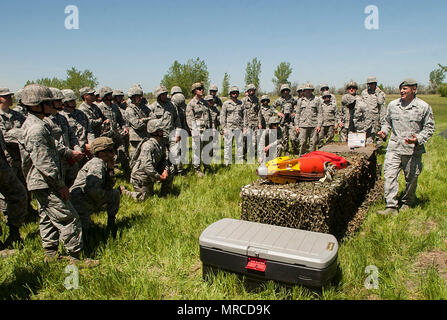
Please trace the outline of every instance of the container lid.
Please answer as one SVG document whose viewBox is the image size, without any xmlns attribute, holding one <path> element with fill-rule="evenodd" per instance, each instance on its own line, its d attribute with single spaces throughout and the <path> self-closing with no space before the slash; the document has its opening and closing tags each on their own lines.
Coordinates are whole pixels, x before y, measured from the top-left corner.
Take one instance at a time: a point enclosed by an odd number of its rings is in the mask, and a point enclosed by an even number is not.
<svg viewBox="0 0 447 320">
<path fill-rule="evenodd" d="M 322 269 L 327 267 L 337 258 L 338 246 L 337 240 L 333 235 L 302 230 L 247 221 L 225 218 L 214 223 L 207 227 L 202 233 L 199 239 L 200 246 L 217 249 L 237 254 L 291 264 L 302 265 L 313 268 Z"/>
</svg>

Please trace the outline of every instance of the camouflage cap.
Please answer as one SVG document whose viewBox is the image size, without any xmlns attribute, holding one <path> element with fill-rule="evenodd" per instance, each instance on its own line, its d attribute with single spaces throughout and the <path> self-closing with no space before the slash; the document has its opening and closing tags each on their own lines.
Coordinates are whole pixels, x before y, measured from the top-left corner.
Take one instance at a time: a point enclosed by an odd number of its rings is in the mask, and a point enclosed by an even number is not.
<svg viewBox="0 0 447 320">
<path fill-rule="evenodd" d="M 253 84 L 248 84 L 246 88 L 245 92 L 248 92 L 250 90 L 254 90 L 256 91 L 257 89 L 255 85 Z"/>
<path fill-rule="evenodd" d="M 195 90 L 199 88 L 203 88 L 203 84 L 201 82 L 198 82 L 194 83 L 191 87 L 191 92 L 194 93 L 194 89 Z"/>
<path fill-rule="evenodd" d="M 314 87 L 312 83 L 308 82 L 303 85 L 303 90 L 314 90 Z"/>
<path fill-rule="evenodd" d="M 279 117 L 275 115 L 275 116 L 270 117 L 268 123 L 269 125 L 274 124 L 279 124 L 280 122 L 280 121 Z"/>
<path fill-rule="evenodd" d="M 61 91 L 64 97 L 62 100 L 63 103 L 70 101 L 77 100 L 77 97 L 73 90 L 69 89 L 64 89 Z"/>
<path fill-rule="evenodd" d="M 182 90 L 179 86 L 173 86 L 171 89 L 170 93 L 172 94 L 170 95 L 173 95 L 177 93 L 183 93 Z"/>
<path fill-rule="evenodd" d="M 322 92 L 322 97 L 324 97 L 329 96 L 330 98 L 331 94 L 330 91 L 326 91 L 328 90 Z"/>
<path fill-rule="evenodd" d="M 48 101 L 52 101 L 56 100 L 54 99 L 51 91 L 48 87 L 36 84 L 32 84 L 25 87 L 22 92 L 22 103 L 27 106 L 37 106 L 43 102 Z"/>
<path fill-rule="evenodd" d="M 0 96 L 6 96 L 13 95 L 15 94 L 8 89 L 10 88 L 2 87 L 0 89 Z"/>
<path fill-rule="evenodd" d="M 162 122 L 161 119 L 152 119 L 148 121 L 147 126 L 147 131 L 149 134 L 153 134 L 158 130 L 162 130 L 163 128 Z"/>
<path fill-rule="evenodd" d="M 347 83 L 345 87 L 347 89 L 351 87 L 353 87 L 357 89 L 358 89 L 358 86 L 356 82 L 355 81 L 351 81 Z"/>
<path fill-rule="evenodd" d="M 405 79 L 400 83 L 399 88 L 401 88 L 403 86 L 417 86 L 417 81 L 415 79 L 411 78 L 407 78 Z"/>
<path fill-rule="evenodd" d="M 238 87 L 236 86 L 232 86 L 231 88 L 230 86 L 229 93 L 231 94 L 233 92 L 238 92 L 239 93 L 240 92 Z"/>
<path fill-rule="evenodd" d="M 134 86 L 129 89 L 127 94 L 129 98 L 137 95 L 141 95 L 142 97 L 143 93 L 143 90 L 141 88 Z"/>
<path fill-rule="evenodd" d="M 299 92 L 299 91 L 303 91 L 303 86 L 301 83 L 299 86 L 298 84 L 296 91 Z"/>
<path fill-rule="evenodd" d="M 154 94 L 156 98 L 157 100 L 158 98 L 161 94 L 168 93 L 168 91 L 166 87 L 162 85 L 158 87 L 154 90 Z"/>
<path fill-rule="evenodd" d="M 53 95 L 54 100 L 63 100 L 64 96 L 60 89 L 52 87 L 48 88 L 50 89 Z"/>
<path fill-rule="evenodd" d="M 209 88 L 209 91 L 218 91 L 218 87 L 214 84 L 211 84 Z"/>
<path fill-rule="evenodd" d="M 329 88 L 329 85 L 327 83 L 323 83 L 322 85 L 321 83 L 320 90 L 321 92 L 322 90 L 323 92 L 324 88 Z"/>
<path fill-rule="evenodd" d="M 112 139 L 108 137 L 99 137 L 95 139 L 94 139 L 90 147 L 91 147 L 91 151 L 94 155 L 101 151 L 109 150 L 114 148 L 114 143 Z"/>
<path fill-rule="evenodd" d="M 212 95 L 208 95 L 206 96 L 205 96 L 204 100 L 207 101 L 214 101 L 214 97 Z"/>
<path fill-rule="evenodd" d="M 84 87 L 80 89 L 79 92 L 81 96 L 82 97 L 88 94 L 95 94 L 95 90 L 88 87 Z"/>
<path fill-rule="evenodd" d="M 261 98 L 260 102 L 261 100 L 261 102 L 266 100 L 269 101 L 270 101 L 270 99 L 268 95 L 263 95 Z"/>
<path fill-rule="evenodd" d="M 367 82 L 366 82 L 367 84 L 372 83 L 377 83 L 377 81 L 376 77 L 372 76 L 371 76 L 367 78 Z"/>
<path fill-rule="evenodd" d="M 184 103 L 185 103 L 186 100 L 184 95 L 181 93 L 177 93 L 171 97 L 171 102 L 178 106 Z"/>
<path fill-rule="evenodd" d="M 113 91 L 112 95 L 113 97 L 118 96 L 124 96 L 123 90 L 122 92 L 120 89 L 116 89 L 114 90 Z"/>
<path fill-rule="evenodd" d="M 109 87 L 105 86 L 105 87 L 100 88 L 98 92 L 100 98 L 103 99 L 106 95 L 111 94 L 113 94 L 113 90 Z"/>
<path fill-rule="evenodd" d="M 287 84 L 282 84 L 280 88 L 280 92 L 285 91 L 283 90 L 287 90 L 291 91 L 290 86 Z"/>
</svg>

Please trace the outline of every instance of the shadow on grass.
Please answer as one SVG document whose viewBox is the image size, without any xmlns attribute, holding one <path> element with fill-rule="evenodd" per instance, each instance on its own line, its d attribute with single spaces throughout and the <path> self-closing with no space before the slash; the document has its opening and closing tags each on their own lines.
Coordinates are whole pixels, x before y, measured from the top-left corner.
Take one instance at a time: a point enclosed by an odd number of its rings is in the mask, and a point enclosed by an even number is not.
<svg viewBox="0 0 447 320">
<path fill-rule="evenodd" d="M 15 268 L 12 276 L 13 280 L 4 282 L 0 286 L 0 299 L 5 300 L 13 300 L 17 299 L 21 300 L 30 299 L 33 293 L 37 291 L 41 288 L 42 278 L 45 273 L 44 266 L 34 266 L 32 270 L 26 268 L 20 267 Z"/>
</svg>

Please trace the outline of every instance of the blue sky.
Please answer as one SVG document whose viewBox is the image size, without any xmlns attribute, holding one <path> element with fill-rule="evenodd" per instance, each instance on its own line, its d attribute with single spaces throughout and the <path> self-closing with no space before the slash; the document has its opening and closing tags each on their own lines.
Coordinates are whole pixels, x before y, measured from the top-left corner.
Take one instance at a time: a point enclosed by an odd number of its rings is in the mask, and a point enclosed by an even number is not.
<svg viewBox="0 0 447 320">
<path fill-rule="evenodd" d="M 301 83 L 309 80 L 316 85 L 325 82 L 338 88 L 351 79 L 363 84 L 369 75 L 375 75 L 381 84 L 397 86 L 403 78 L 412 77 L 424 84 L 428 84 L 429 73 L 439 63 L 447 65 L 447 42 L 445 33 L 447 29 L 447 0 L 411 1 L 378 1 L 370 0 L 322 1 L 263 0 L 219 1 L 189 0 L 141 1 L 63 0 L 31 1 L 1 1 L 0 8 L 2 15 L 0 25 L 4 40 L 0 55 L 0 85 L 16 90 L 23 86 L 26 81 L 46 77 L 65 77 L 65 71 L 73 66 L 81 70 L 90 69 L 96 76 L 101 86 L 106 85 L 127 91 L 132 84 L 140 83 L 145 91 L 153 91 L 174 61 L 184 63 L 190 58 L 198 57 L 206 62 L 211 81 L 221 87 L 224 73 L 229 72 L 231 84 L 243 88 L 246 64 L 256 56 L 261 62 L 261 89 L 269 91 L 273 89 L 273 72 L 281 61 L 290 62 L 293 69 L 289 81 Z M 64 25 L 67 15 L 64 11 L 67 5 L 76 5 L 79 10 L 79 30 L 67 30 Z M 363 23 L 368 16 L 364 11 L 368 5 L 375 5 L 379 10 L 379 30 L 367 30 Z"/>
</svg>

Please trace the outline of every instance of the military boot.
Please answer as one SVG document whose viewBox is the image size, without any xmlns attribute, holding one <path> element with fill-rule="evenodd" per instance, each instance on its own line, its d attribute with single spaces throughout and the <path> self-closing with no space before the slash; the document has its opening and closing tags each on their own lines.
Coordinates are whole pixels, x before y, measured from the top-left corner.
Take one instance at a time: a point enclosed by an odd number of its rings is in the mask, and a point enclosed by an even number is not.
<svg viewBox="0 0 447 320">
<path fill-rule="evenodd" d="M 80 268 L 89 268 L 96 267 L 98 264 L 99 266 L 99 260 L 84 258 L 85 259 L 81 259 L 81 255 L 79 251 L 78 252 L 74 252 L 70 253 L 69 259 L 69 263 L 76 266 Z"/>
<path fill-rule="evenodd" d="M 378 213 L 380 215 L 388 216 L 389 215 L 396 215 L 398 214 L 398 210 L 395 208 L 388 207 L 383 210 L 379 210 Z"/>
<path fill-rule="evenodd" d="M 108 234 L 112 234 L 112 237 L 115 238 L 116 238 L 117 233 L 116 216 L 114 215 L 108 215 L 107 227 L 106 228 Z"/>
<path fill-rule="evenodd" d="M 4 244 L 7 247 L 12 248 L 14 245 L 15 242 L 18 245 L 22 245 L 23 243 L 23 241 L 20 236 L 19 227 L 15 226 L 9 225 L 9 235 Z"/>
</svg>

